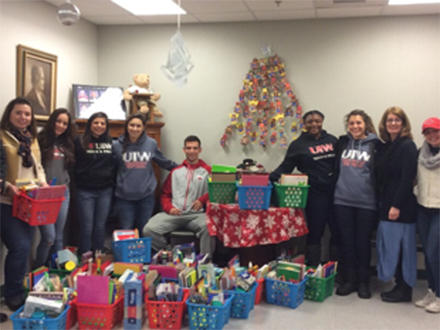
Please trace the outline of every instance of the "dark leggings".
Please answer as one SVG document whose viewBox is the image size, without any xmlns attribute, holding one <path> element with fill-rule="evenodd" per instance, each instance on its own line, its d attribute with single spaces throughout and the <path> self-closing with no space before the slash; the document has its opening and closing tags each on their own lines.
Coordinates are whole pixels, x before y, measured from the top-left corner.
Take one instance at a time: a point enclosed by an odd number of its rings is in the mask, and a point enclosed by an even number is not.
<svg viewBox="0 0 440 330">
<path fill-rule="evenodd" d="M 343 249 L 343 263 L 346 269 L 352 269 L 358 271 L 358 276 L 363 277 L 367 276 L 369 270 L 371 257 L 371 239 L 373 231 L 377 228 L 378 221 L 377 212 L 373 210 L 364 209 L 355 207 L 351 207 L 339 205 L 334 205 L 335 210 L 336 220 L 341 237 Z"/>
<path fill-rule="evenodd" d="M 334 219 L 333 208 L 333 194 L 331 193 L 326 194 L 313 192 L 313 190 L 309 190 L 306 208 L 306 214 L 309 233 L 307 239 L 307 246 L 316 245 L 320 245 L 327 223 L 331 233 L 330 246 L 339 246 L 341 243 L 340 236 Z"/>
</svg>

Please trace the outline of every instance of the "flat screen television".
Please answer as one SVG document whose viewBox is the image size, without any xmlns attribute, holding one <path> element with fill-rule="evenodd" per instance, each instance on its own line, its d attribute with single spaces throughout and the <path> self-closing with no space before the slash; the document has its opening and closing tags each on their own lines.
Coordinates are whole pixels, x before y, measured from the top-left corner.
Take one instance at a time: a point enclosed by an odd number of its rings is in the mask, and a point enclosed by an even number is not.
<svg viewBox="0 0 440 330">
<path fill-rule="evenodd" d="M 126 108 L 125 101 L 123 98 L 123 87 L 118 87 L 106 86 L 73 84 L 72 89 L 75 111 L 75 119 L 88 119 L 93 114 L 101 111 L 107 114 L 109 120 L 126 120 Z"/>
</svg>

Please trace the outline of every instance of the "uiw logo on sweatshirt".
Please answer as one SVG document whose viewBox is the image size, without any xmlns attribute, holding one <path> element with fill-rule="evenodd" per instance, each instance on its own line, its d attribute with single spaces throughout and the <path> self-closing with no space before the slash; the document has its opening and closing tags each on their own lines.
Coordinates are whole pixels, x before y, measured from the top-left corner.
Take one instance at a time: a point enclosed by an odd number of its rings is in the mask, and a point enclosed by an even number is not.
<svg viewBox="0 0 440 330">
<path fill-rule="evenodd" d="M 371 156 L 367 151 L 363 151 L 350 149 L 351 150 L 345 150 L 342 155 L 342 164 L 345 166 L 359 167 L 363 167 L 368 160 L 369 160 Z"/>
<path fill-rule="evenodd" d="M 151 152 L 145 152 L 147 151 L 142 152 L 136 151 L 130 151 L 123 154 L 122 157 L 127 169 L 138 168 L 146 168 L 147 165 L 151 157 Z"/>
<path fill-rule="evenodd" d="M 309 147 L 310 152 L 313 154 L 320 154 L 325 153 L 331 151 L 333 151 L 333 145 L 331 144 L 322 144 L 324 145 L 320 145 L 313 147 Z"/>
</svg>

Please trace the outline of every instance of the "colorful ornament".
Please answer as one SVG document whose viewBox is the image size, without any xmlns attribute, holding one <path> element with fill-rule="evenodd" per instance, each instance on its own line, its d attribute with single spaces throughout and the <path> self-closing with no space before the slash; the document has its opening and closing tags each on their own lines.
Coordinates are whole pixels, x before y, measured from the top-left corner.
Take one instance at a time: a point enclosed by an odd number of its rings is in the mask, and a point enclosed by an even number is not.
<svg viewBox="0 0 440 330">
<path fill-rule="evenodd" d="M 272 145 L 276 143 L 277 139 L 277 135 L 276 132 L 273 132 L 270 137 L 270 142 Z"/>
<path fill-rule="evenodd" d="M 220 142 L 221 147 L 225 147 L 227 140 L 227 134 L 225 134 L 221 137 Z"/>
</svg>

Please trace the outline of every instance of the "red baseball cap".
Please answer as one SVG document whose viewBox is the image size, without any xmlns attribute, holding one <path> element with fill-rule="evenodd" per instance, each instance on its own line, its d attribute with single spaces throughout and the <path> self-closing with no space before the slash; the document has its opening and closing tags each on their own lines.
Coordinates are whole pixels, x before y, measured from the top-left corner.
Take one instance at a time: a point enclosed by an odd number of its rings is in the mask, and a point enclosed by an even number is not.
<svg viewBox="0 0 440 330">
<path fill-rule="evenodd" d="M 433 129 L 440 130 L 440 119 L 436 117 L 432 117 L 427 119 L 423 122 L 422 129 L 422 133 L 424 133 L 426 129 L 432 128 Z"/>
</svg>

